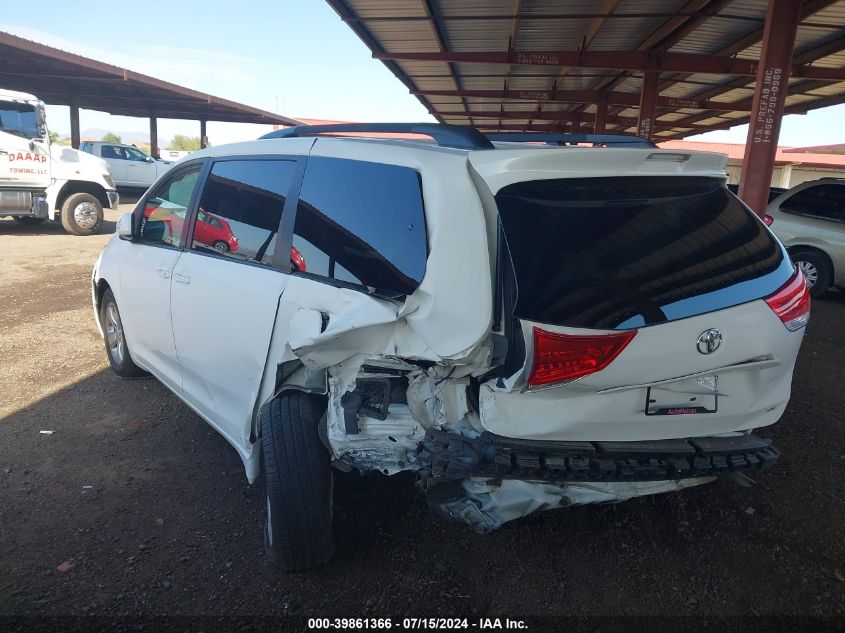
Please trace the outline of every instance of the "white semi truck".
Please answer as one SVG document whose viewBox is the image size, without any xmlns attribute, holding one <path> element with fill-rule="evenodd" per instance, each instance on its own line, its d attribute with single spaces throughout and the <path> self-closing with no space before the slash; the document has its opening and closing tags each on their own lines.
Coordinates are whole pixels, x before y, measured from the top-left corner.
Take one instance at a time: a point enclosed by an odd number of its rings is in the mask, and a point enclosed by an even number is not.
<svg viewBox="0 0 845 633">
<path fill-rule="evenodd" d="M 98 157 L 50 142 L 44 104 L 35 96 L 0 88 L 0 217 L 12 217 L 20 223 L 35 224 L 50 220 L 60 221 L 67 232 L 77 235 L 88 235 L 98 232 L 103 222 L 103 211 L 105 207 L 116 209 L 120 200 L 106 162 Z"/>
</svg>

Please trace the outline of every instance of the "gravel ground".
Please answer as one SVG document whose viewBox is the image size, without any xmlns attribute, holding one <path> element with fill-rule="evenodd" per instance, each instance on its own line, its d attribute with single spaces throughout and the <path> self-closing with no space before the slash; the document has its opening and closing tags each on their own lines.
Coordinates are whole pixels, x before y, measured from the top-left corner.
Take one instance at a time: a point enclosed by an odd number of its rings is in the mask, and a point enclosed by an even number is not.
<svg viewBox="0 0 845 633">
<path fill-rule="evenodd" d="M 89 304 L 90 267 L 109 235 L 74 238 L 53 223 L 31 228 L 0 220 L 0 296 L 0 508 L 0 615 L 329 615 L 349 616 L 550 615 L 836 616 L 845 623 L 845 447 L 842 430 L 845 395 L 840 374 L 845 368 L 845 294 L 835 293 L 816 303 L 795 377 L 793 398 L 781 423 L 762 432 L 773 438 L 784 455 L 773 470 L 755 477 L 758 484 L 747 490 L 725 481 L 676 494 L 607 506 L 582 507 L 537 515 L 508 525 L 493 535 L 478 536 L 462 526 L 441 523 L 430 514 L 409 477 L 338 477 L 335 487 L 338 555 L 327 568 L 307 573 L 274 576 L 265 570 L 262 545 L 263 489 L 246 483 L 238 457 L 225 441 L 155 380 L 122 381 L 110 372 Z M 105 231 L 112 231 L 117 214 L 111 211 Z"/>
</svg>

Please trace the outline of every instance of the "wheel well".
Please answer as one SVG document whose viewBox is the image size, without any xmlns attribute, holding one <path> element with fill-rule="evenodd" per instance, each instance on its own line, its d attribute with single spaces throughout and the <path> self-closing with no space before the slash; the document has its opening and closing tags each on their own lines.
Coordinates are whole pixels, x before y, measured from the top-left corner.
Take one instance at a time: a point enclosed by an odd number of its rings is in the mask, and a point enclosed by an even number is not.
<svg viewBox="0 0 845 633">
<path fill-rule="evenodd" d="M 85 181 L 68 181 L 62 188 L 57 196 L 56 205 L 56 209 L 60 211 L 67 198 L 76 193 L 86 193 L 95 196 L 104 208 L 109 208 L 109 201 L 105 189 L 97 183 Z"/>
<path fill-rule="evenodd" d="M 834 269 L 832 260 L 826 252 L 818 248 L 812 246 L 798 245 L 790 247 L 787 249 L 791 257 L 794 253 L 803 252 L 811 252 L 821 256 L 824 260 L 831 275 L 831 282 L 833 277 Z"/>
<path fill-rule="evenodd" d="M 96 289 L 96 304 L 99 312 L 101 305 L 102 298 L 106 290 L 110 288 L 110 287 L 107 281 L 103 279 L 97 280 Z"/>
</svg>

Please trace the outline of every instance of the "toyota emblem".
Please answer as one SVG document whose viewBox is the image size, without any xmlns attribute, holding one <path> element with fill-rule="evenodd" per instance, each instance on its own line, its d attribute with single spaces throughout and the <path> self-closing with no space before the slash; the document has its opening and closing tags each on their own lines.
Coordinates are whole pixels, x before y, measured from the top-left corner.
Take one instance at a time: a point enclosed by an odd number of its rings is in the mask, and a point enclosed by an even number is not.
<svg viewBox="0 0 845 633">
<path fill-rule="evenodd" d="M 719 330 L 712 328 L 705 331 L 698 337 L 697 346 L 698 351 L 703 354 L 711 354 L 721 345 L 722 339 L 722 335 Z"/>
</svg>

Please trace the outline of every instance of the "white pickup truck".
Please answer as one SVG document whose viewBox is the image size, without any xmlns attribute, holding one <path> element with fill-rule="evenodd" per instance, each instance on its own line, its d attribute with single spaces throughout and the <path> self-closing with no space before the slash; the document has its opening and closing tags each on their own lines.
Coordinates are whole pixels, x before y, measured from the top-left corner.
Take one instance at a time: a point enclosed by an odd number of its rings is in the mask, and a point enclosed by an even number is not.
<svg viewBox="0 0 845 633">
<path fill-rule="evenodd" d="M 49 220 L 60 220 L 65 230 L 76 235 L 96 234 L 103 222 L 103 207 L 117 209 L 119 198 L 107 164 L 103 160 L 71 148 L 50 143 L 44 104 L 33 95 L 0 89 L 0 218 L 11 217 L 24 224 L 35 224 Z"/>
<path fill-rule="evenodd" d="M 173 162 L 153 158 L 135 146 L 102 141 L 104 142 L 83 142 L 80 147 L 81 151 L 92 154 L 105 160 L 109 167 L 113 179 L 118 187 L 140 187 L 147 188 L 172 166 Z"/>
</svg>

